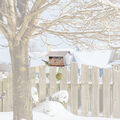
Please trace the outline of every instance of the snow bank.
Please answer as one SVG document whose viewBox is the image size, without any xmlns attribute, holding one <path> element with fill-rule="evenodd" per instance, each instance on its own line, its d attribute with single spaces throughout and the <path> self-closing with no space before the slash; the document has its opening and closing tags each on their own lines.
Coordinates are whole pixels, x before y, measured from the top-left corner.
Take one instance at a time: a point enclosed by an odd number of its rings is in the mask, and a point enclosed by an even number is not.
<svg viewBox="0 0 120 120">
<path fill-rule="evenodd" d="M 11 112 L 0 112 L 0 120 L 13 120 L 13 113 Z"/>
<path fill-rule="evenodd" d="M 68 101 L 68 94 L 65 90 L 61 90 L 63 91 L 60 91 L 54 94 L 51 98 L 52 99 L 56 101 L 45 101 L 41 103 L 38 104 L 33 110 L 33 120 L 111 120 L 109 119 L 114 120 L 119 120 L 117 119 L 108 118 L 104 118 L 98 117 L 100 118 L 94 117 L 83 117 L 75 115 L 70 112 L 66 110 L 62 104 L 63 104 L 63 102 L 67 103 Z M 0 120 L 13 120 L 13 112 L 0 112 Z M 34 88 L 32 89 L 33 95 L 36 94 L 37 91 Z M 36 100 L 36 96 L 34 96 L 35 101 Z"/>
<path fill-rule="evenodd" d="M 47 101 L 40 103 L 38 106 L 33 109 L 33 111 L 40 112 L 38 113 L 43 113 L 49 116 L 54 117 L 59 113 L 57 112 L 62 113 L 64 110 L 65 112 L 65 109 L 61 103 L 54 101 Z"/>
<path fill-rule="evenodd" d="M 47 115 L 44 113 L 39 112 L 35 111 L 33 111 L 33 120 L 120 120 L 120 119 L 105 118 L 101 117 L 83 117 L 74 115 L 64 109 L 64 111 L 60 111 L 62 110 L 60 109 L 56 112 L 58 113 L 54 115 L 56 116 L 51 116 Z M 13 113 L 11 112 L 0 112 L 0 120 L 13 120 Z"/>
<path fill-rule="evenodd" d="M 61 103 L 64 104 L 68 103 L 69 96 L 67 91 L 66 90 L 62 90 L 56 93 L 51 96 L 51 101 L 56 101 Z"/>
</svg>

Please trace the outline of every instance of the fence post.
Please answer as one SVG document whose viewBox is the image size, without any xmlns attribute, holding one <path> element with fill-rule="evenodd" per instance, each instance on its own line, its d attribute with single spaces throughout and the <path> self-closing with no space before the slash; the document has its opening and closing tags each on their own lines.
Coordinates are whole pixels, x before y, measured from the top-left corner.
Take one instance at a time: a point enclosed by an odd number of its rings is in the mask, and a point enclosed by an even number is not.
<svg viewBox="0 0 120 120">
<path fill-rule="evenodd" d="M 40 103 L 41 101 L 45 100 L 46 96 L 46 67 L 44 66 L 40 66 L 39 69 L 39 99 Z"/>
<path fill-rule="evenodd" d="M 71 112 L 75 114 L 79 113 L 78 112 L 78 68 L 77 63 L 71 63 L 70 79 L 71 83 L 71 98 L 70 102 L 71 106 Z"/>
<path fill-rule="evenodd" d="M 120 71 L 114 70 L 113 71 L 113 117 L 118 118 L 120 118 Z"/>
<path fill-rule="evenodd" d="M 56 77 L 56 67 L 50 67 L 50 96 L 51 96 L 57 91 L 57 87 L 56 80 L 57 82 Z"/>
<path fill-rule="evenodd" d="M 88 78 L 88 66 L 86 65 L 81 65 L 81 79 L 82 77 L 81 82 L 81 111 L 83 116 L 87 116 L 88 115 L 89 105 L 89 91 Z"/>
<path fill-rule="evenodd" d="M 110 84 L 111 76 L 110 69 L 104 69 L 103 72 L 103 116 L 106 117 L 110 117 Z"/>
<path fill-rule="evenodd" d="M 92 115 L 94 116 L 98 116 L 99 114 L 99 68 L 95 67 L 92 67 L 92 106 L 91 104 L 92 108 Z"/>
</svg>

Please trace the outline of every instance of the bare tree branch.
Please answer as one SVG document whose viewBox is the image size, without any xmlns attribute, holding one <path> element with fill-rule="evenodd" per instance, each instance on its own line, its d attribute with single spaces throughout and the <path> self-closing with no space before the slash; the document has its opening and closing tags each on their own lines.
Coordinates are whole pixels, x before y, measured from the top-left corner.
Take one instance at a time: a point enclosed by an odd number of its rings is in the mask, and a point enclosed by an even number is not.
<svg viewBox="0 0 120 120">
<path fill-rule="evenodd" d="M 28 26 L 32 24 L 32 20 L 36 18 L 33 18 L 37 16 L 31 16 L 31 13 L 29 13 L 29 14 L 25 16 L 23 23 L 22 23 L 20 31 L 17 33 L 16 38 L 17 39 L 21 38 L 25 32 L 25 31 L 29 29 L 30 27 L 28 29 Z M 33 6 L 31 10 L 32 11 L 38 10 L 37 9 L 38 7 L 44 4 L 47 0 L 43 1 L 45 2 L 37 0 L 36 1 Z"/>
<path fill-rule="evenodd" d="M 0 31 L 4 34 L 5 38 L 9 41 L 10 39 L 10 37 L 7 30 L 5 30 L 7 29 L 2 26 L 0 26 Z"/>
<path fill-rule="evenodd" d="M 11 39 L 14 39 L 16 31 L 16 18 L 15 5 L 15 1 L 13 0 L 8 0 L 9 11 L 9 15 L 10 17 L 8 19 L 8 24 L 11 34 L 10 32 L 11 36 Z M 15 42 L 18 40 L 14 41 Z"/>
<path fill-rule="evenodd" d="M 3 27 L 7 27 L 1 20 L 0 22 L 0 26 Z"/>
<path fill-rule="evenodd" d="M 58 3 L 62 0 L 50 0 L 52 1 L 47 0 L 41 1 L 43 0 L 37 0 L 33 2 L 33 5 L 29 12 L 26 10 L 28 6 L 28 1 L 30 0 L 25 0 L 21 2 L 21 0 L 16 0 L 17 2 L 12 1 L 8 0 L 9 5 L 13 6 L 17 7 L 17 8 L 11 7 L 9 10 L 10 11 L 7 19 L 9 20 L 9 25 L 8 23 L 9 28 L 7 28 L 9 32 L 9 34 L 13 34 L 13 30 L 14 31 L 14 35 L 16 40 L 20 42 L 23 38 L 27 38 L 26 40 L 36 36 L 38 35 L 42 35 L 42 33 L 46 32 L 50 34 L 55 34 L 53 35 L 61 36 L 72 41 L 73 41 L 73 38 L 82 38 L 84 39 L 89 38 L 94 40 L 92 41 L 106 41 L 110 37 L 116 41 L 120 40 L 119 39 L 119 35 L 115 34 L 114 30 L 118 30 L 119 32 L 119 26 L 114 28 L 111 28 L 111 33 L 114 33 L 111 35 L 107 32 L 110 28 L 110 24 L 119 21 L 120 17 L 120 15 L 118 11 L 112 6 L 110 4 L 106 4 L 101 1 L 92 0 L 92 1 L 85 3 L 81 3 L 81 1 L 77 3 L 76 2 L 71 0 L 65 4 L 61 8 L 61 12 L 57 18 L 55 19 L 43 19 L 41 18 L 41 14 L 49 8 L 55 5 L 59 5 L 62 3 Z M 19 21 L 17 20 L 19 17 L 14 15 L 18 14 L 16 10 L 18 8 L 21 14 L 19 28 L 16 28 L 19 26 L 17 25 Z M 42 22 L 39 23 L 37 22 L 41 19 Z M 61 27 L 62 31 L 59 30 L 59 27 Z M 110 2 L 108 1 L 110 0 L 106 1 L 106 3 Z M 12 15 L 11 19 L 9 17 Z M 0 23 L 2 25 L 3 25 L 1 21 Z M 94 34 L 95 35 L 90 35 L 90 34 Z M 114 14 L 114 17 L 110 17 L 113 16 Z M 81 39 L 77 40 L 80 41 Z M 100 36 L 98 37 L 95 36 Z M 105 40 L 102 39 L 104 38 Z"/>
<path fill-rule="evenodd" d="M 28 0 L 17 0 L 16 3 L 16 9 L 17 17 L 16 15 L 17 19 L 17 27 L 19 27 L 22 23 L 26 14 L 27 14 L 28 2 Z"/>
</svg>

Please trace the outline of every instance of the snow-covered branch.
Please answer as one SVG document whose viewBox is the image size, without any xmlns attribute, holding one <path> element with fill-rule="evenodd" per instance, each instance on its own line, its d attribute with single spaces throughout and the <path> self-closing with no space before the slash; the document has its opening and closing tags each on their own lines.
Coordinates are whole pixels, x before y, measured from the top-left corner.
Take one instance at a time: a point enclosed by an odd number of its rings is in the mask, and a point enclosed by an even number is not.
<svg viewBox="0 0 120 120">
<path fill-rule="evenodd" d="M 120 9 L 120 3 L 113 3 L 109 0 L 98 0 L 99 2 L 105 5 L 110 6 L 116 9 Z"/>
<path fill-rule="evenodd" d="M 88 45 L 88 46 L 97 41 L 102 42 L 109 44 L 111 42 L 115 41 L 119 41 L 119 32 L 118 34 L 120 24 L 119 23 L 120 19 L 120 15 L 118 11 L 116 11 L 115 7 L 119 9 L 120 5 L 117 3 L 113 2 L 109 0 L 104 1 L 102 0 L 97 0 L 99 1 L 94 0 L 87 2 L 80 1 L 78 2 L 70 0 L 66 1 L 66 3 L 60 0 L 46 0 L 42 1 L 38 0 L 31 0 L 23 1 L 25 2 L 19 4 L 19 6 L 17 5 L 20 1 L 21 0 L 17 0 L 17 2 L 15 2 L 16 11 L 15 12 L 13 8 L 12 15 L 10 19 L 9 13 L 6 18 L 7 18 L 9 23 L 9 28 L 13 29 L 13 25 L 18 24 L 16 20 L 18 19 L 18 16 L 15 16 L 15 13 L 25 14 L 23 15 L 25 16 L 20 18 L 21 19 L 23 18 L 23 20 L 19 20 L 22 22 L 20 27 L 16 28 L 15 39 L 18 40 L 22 40 L 23 38 L 28 39 L 29 39 L 33 38 L 37 36 L 42 36 L 46 31 L 46 33 L 56 35 L 57 37 L 64 38 L 70 40 L 74 43 L 84 44 Z M 29 11 L 25 11 L 28 4 L 28 1 L 32 3 L 31 8 Z M 47 13 L 48 11 L 47 17 L 43 16 L 43 13 Z M 12 32 L 14 32 L 9 30 L 9 34 L 13 35 Z M 88 39 L 90 39 L 90 44 L 88 44 Z M 20 9 L 24 10 L 25 13 L 23 13 Z M 56 11 L 60 11 L 55 14 L 54 13 Z M 4 25 L 1 21 L 0 25 Z M 54 12 L 51 14 L 50 10 Z M 16 24 L 10 24 L 14 22 Z M 53 13 L 54 17 L 50 17 L 52 16 Z M 11 1 L 9 2 L 12 5 Z M 11 19 L 13 17 L 15 19 Z M 2 31 L 4 30 L 2 27 Z M 18 25 L 15 26 L 18 27 Z M 92 38 L 92 43 L 91 41 Z"/>
</svg>

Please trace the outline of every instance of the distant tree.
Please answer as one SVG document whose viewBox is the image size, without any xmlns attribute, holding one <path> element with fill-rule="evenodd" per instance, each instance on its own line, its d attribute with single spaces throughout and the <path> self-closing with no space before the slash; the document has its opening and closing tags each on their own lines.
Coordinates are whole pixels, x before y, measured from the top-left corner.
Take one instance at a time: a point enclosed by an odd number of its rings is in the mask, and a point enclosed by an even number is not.
<svg viewBox="0 0 120 120">
<path fill-rule="evenodd" d="M 111 48 L 116 48 L 116 44 L 118 45 L 119 41 L 120 31 L 119 33 L 120 26 L 120 22 L 119 6 L 118 8 L 109 0 L 106 3 L 102 0 L 87 0 L 0 0 L 0 30 L 5 37 L 8 41 L 9 50 L 10 50 L 12 68 L 13 78 L 13 102 L 14 120 L 19 120 L 23 118 L 27 120 L 32 120 L 32 108 L 31 91 L 31 87 L 29 77 L 29 61 L 28 52 L 29 40 L 41 35 L 41 39 L 46 43 L 42 37 L 47 37 L 48 33 L 58 37 L 62 39 L 66 39 L 72 41 L 73 45 L 76 45 L 82 48 L 98 48 L 102 46 L 104 50 L 106 47 Z M 51 15 L 58 11 L 55 17 Z M 1 46 L 5 45 L 0 44 Z"/>
</svg>

